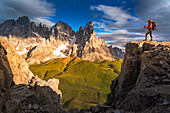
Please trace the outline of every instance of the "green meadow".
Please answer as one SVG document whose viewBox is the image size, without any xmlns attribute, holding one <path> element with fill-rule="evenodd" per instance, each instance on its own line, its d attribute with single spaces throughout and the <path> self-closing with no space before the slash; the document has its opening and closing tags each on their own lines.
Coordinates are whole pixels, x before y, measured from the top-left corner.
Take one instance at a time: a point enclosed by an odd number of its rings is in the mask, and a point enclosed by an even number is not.
<svg viewBox="0 0 170 113">
<path fill-rule="evenodd" d="M 59 89 L 61 90 L 62 94 L 62 101 L 61 101 L 63 105 L 66 110 L 73 108 L 85 109 L 97 104 L 102 104 L 106 101 L 108 92 L 109 93 L 110 93 L 110 89 L 111 81 L 116 78 L 119 74 L 121 70 L 121 65 L 123 61 L 124 60 L 112 61 L 106 61 L 108 60 L 103 61 L 99 61 L 93 62 L 85 60 L 80 59 L 82 58 L 74 57 L 68 57 L 66 58 L 59 58 L 50 60 L 40 64 L 30 65 L 30 70 L 37 76 L 44 80 L 47 80 L 52 78 L 56 78 L 60 80 Z"/>
</svg>

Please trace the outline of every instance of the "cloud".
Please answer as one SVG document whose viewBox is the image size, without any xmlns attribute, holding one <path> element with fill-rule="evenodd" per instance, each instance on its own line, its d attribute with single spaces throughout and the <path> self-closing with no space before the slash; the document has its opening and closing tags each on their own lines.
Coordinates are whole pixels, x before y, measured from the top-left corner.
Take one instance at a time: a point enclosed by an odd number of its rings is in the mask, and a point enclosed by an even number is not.
<svg viewBox="0 0 170 113">
<path fill-rule="evenodd" d="M 45 24 L 46 25 L 50 27 L 54 25 L 55 25 L 55 23 L 51 21 L 46 17 L 37 17 L 31 20 L 36 23 L 40 23 L 40 22 Z"/>
<path fill-rule="evenodd" d="M 102 18 L 105 19 L 112 21 L 112 24 L 110 26 L 117 28 L 122 27 L 125 25 L 129 24 L 129 20 L 132 20 L 130 21 L 135 20 L 133 21 L 137 20 L 137 18 L 132 16 L 131 15 L 127 13 L 127 11 L 122 9 L 121 7 L 117 7 L 104 5 L 99 5 L 97 6 L 90 6 L 91 11 L 92 10 L 96 10 L 99 11 L 103 13 Z"/>
<path fill-rule="evenodd" d="M 147 26 L 150 19 L 154 21 L 158 24 L 157 29 L 157 30 L 153 32 L 154 37 L 153 38 L 154 40 L 161 41 L 170 41 L 170 22 L 169 24 L 170 16 L 170 1 L 168 0 L 136 0 L 135 4 L 134 9 L 129 9 L 135 13 L 132 14 L 136 16 L 131 16 L 128 10 L 130 7 L 126 6 L 126 8 L 121 8 L 124 7 L 123 5 L 119 7 L 109 6 L 104 5 L 92 6 L 90 8 L 91 10 L 95 10 L 101 12 L 102 12 L 102 19 L 101 19 L 94 23 L 96 29 L 101 29 L 97 33 L 99 37 L 105 39 L 107 42 L 107 44 L 113 44 L 121 47 L 125 47 L 123 45 L 128 42 L 134 40 L 143 40 L 147 29 L 144 30 L 143 25 Z M 122 0 L 118 0 L 116 1 L 122 2 Z"/>
<path fill-rule="evenodd" d="M 139 19 L 133 16 L 128 13 L 127 14 L 127 10 L 129 10 L 129 8 L 126 10 L 124 10 L 120 7 L 109 6 L 103 5 L 100 5 L 96 6 L 91 6 L 90 9 L 92 10 L 96 10 L 100 12 L 102 12 L 102 19 L 101 19 L 98 21 L 94 21 L 94 28 L 97 29 L 103 32 L 97 32 L 97 34 L 100 38 L 104 39 L 107 43 L 109 45 L 117 46 L 121 48 L 124 48 L 124 45 L 128 42 L 133 40 L 142 39 L 144 36 L 145 35 L 141 32 L 137 33 L 139 32 L 133 31 L 134 30 L 131 28 L 134 28 L 138 22 L 139 20 Z M 129 28 L 132 29 L 128 31 Z"/>
<path fill-rule="evenodd" d="M 32 20 L 37 20 L 38 23 L 38 19 L 39 20 L 43 20 L 42 24 L 43 23 L 46 24 L 47 22 L 48 26 L 50 26 L 54 23 L 50 22 L 52 23 L 48 22 L 51 21 L 46 17 L 51 16 L 55 16 L 55 12 L 56 10 L 53 5 L 45 0 L 1 0 L 0 5 L 0 15 L 1 13 L 0 17 L 1 23 L 3 20 L 10 19 L 16 19 L 21 16 L 27 16 Z M 42 21 L 39 21 L 40 22 Z"/>
</svg>

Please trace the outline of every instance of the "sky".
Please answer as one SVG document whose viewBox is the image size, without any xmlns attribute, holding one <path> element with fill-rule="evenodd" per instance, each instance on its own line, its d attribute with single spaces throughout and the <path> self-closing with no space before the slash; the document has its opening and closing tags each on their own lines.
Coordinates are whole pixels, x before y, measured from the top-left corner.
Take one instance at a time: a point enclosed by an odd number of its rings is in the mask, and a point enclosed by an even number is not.
<svg viewBox="0 0 170 113">
<path fill-rule="evenodd" d="M 148 20 L 152 19 L 151 20 L 156 22 L 158 26 L 156 31 L 153 32 L 153 40 L 160 41 L 170 41 L 170 0 L 0 0 L 0 23 L 1 23 L 8 19 L 16 19 L 22 16 L 27 16 L 36 23 L 40 23 L 41 22 L 46 25 L 50 27 L 52 26 L 60 20 L 66 23 L 72 27 L 74 31 L 79 30 L 79 27 L 82 26 L 84 27 L 88 22 L 93 21 L 95 31 L 98 37 L 102 38 L 106 41 L 107 45 L 111 45 L 114 47 L 118 47 L 124 50 L 124 47 L 127 42 L 134 41 L 143 40 L 144 36 L 147 31 L 143 27 L 144 25 L 148 26 Z M 148 35 L 148 41 L 150 38 Z"/>
</svg>

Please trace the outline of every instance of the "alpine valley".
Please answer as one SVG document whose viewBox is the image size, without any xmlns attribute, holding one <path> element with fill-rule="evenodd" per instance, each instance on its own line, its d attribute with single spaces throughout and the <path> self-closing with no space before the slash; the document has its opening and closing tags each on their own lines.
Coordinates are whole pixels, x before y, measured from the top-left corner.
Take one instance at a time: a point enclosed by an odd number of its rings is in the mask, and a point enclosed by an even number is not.
<svg viewBox="0 0 170 113">
<path fill-rule="evenodd" d="M 30 21 L 28 17 L 24 16 L 16 20 L 6 20 L 4 23 L 0 24 L 0 100 L 0 113 L 169 113 L 170 109 L 170 42 L 142 41 L 133 41 L 126 44 L 125 49 L 125 54 L 118 48 L 114 48 L 111 46 L 107 47 L 106 42 L 102 39 L 96 36 L 94 29 L 93 22 L 87 23 L 85 27 L 80 27 L 78 32 L 73 31 L 71 27 L 59 20 L 55 25 L 50 28 L 42 24 L 36 24 Z"/>
<path fill-rule="evenodd" d="M 34 22 L 30 22 L 30 20 L 27 16 L 23 16 L 18 18 L 17 20 L 6 20 L 4 23 L 0 24 L 0 42 L 7 52 L 7 56 L 13 76 L 13 80 L 16 85 L 23 84 L 27 86 L 32 87 L 36 85 L 41 86 L 47 86 L 53 89 L 56 93 L 60 95 L 62 101 L 61 102 L 66 110 L 73 108 L 77 108 L 81 109 L 86 108 L 90 108 L 90 106 L 98 104 L 103 104 L 107 100 L 107 95 L 110 91 L 111 80 L 115 79 L 119 75 L 121 67 L 122 62 L 121 58 L 123 58 L 124 54 L 121 50 L 117 48 L 107 47 L 106 42 L 102 39 L 96 36 L 94 29 L 93 22 L 87 23 L 85 27 L 81 26 L 77 32 L 73 31 L 71 27 L 67 24 L 59 20 L 53 27 L 49 28 L 41 23 L 36 25 Z M 10 111 L 14 110 L 11 107 Z M 29 105 L 33 107 L 33 104 Z M 18 107 L 20 104 L 18 102 Z M 17 91 L 18 85 L 16 89 Z"/>
</svg>

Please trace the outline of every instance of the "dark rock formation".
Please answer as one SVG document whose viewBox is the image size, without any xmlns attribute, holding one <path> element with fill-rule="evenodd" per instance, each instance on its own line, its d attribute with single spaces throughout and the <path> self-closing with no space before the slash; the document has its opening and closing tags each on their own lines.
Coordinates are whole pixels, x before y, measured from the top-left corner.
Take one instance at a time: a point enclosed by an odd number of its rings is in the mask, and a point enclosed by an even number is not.
<svg viewBox="0 0 170 113">
<path fill-rule="evenodd" d="M 12 85 L 13 81 L 12 79 L 13 75 L 11 71 L 11 68 L 10 68 L 8 60 L 6 56 L 7 53 L 3 46 L 2 46 L 0 42 L 0 112 L 4 112 L 5 110 L 5 103 L 7 99 L 9 94 L 9 90 Z"/>
<path fill-rule="evenodd" d="M 148 113 L 168 113 L 170 110 L 170 81 L 169 77 L 170 71 L 170 43 L 168 42 L 156 43 L 158 42 L 146 42 L 143 41 L 139 42 L 135 42 L 127 43 L 126 46 L 126 52 L 123 64 L 122 65 L 121 73 L 116 79 L 112 81 L 111 89 L 111 93 L 108 95 L 108 99 L 107 100 L 106 105 L 108 105 L 115 109 L 122 109 L 126 111 L 130 111 Z"/>
<path fill-rule="evenodd" d="M 107 47 L 109 48 L 110 52 L 112 55 L 113 56 L 117 57 L 118 58 L 123 59 L 124 58 L 124 54 L 126 53 L 122 52 L 122 50 L 117 47 L 112 48 L 112 46 Z"/>
<path fill-rule="evenodd" d="M 48 38 L 49 38 L 51 33 L 48 27 L 45 25 L 41 23 L 38 25 L 33 22 L 31 22 L 31 26 L 33 33 L 32 31 L 32 36 L 37 37 L 43 37 L 47 39 Z"/>
<path fill-rule="evenodd" d="M 11 37 L 9 36 L 16 37 L 26 38 L 31 37 L 40 37 L 49 38 L 50 34 L 50 31 L 47 26 L 40 23 L 39 25 L 35 24 L 34 22 L 30 22 L 29 18 L 26 16 L 22 16 L 24 17 L 19 17 L 16 21 L 14 20 L 8 20 L 1 24 L 0 25 L 0 35 L 2 36 L 4 36 Z"/>
</svg>

